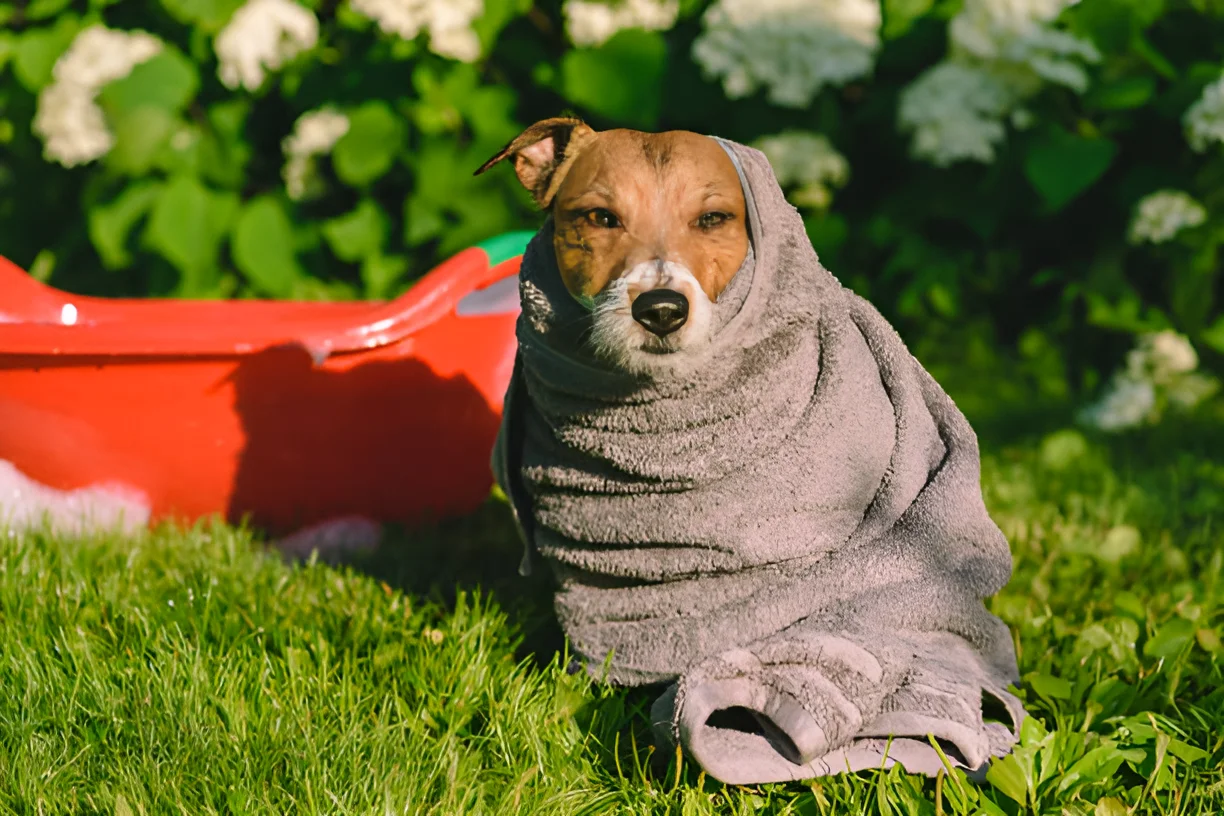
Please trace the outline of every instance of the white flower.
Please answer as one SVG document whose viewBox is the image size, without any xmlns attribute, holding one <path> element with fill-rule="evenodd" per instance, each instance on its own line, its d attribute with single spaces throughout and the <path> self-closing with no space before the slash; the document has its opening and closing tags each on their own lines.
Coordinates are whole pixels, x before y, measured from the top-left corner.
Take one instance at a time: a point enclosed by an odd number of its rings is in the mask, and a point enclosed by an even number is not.
<svg viewBox="0 0 1224 816">
<path fill-rule="evenodd" d="M 1188 338 L 1172 330 L 1167 330 L 1160 332 L 1146 334 L 1140 337 L 1136 348 L 1127 354 L 1127 374 L 1133 377 L 1144 377 L 1159 385 L 1167 385 L 1179 375 L 1194 371 L 1198 364 L 1198 356 Z"/>
<path fill-rule="evenodd" d="M 1011 112 L 1010 117 L 1010 121 L 1013 127 L 1018 130 L 1025 130 L 1035 124 L 1035 116 L 1031 111 L 1023 107 L 1018 107 Z"/>
<path fill-rule="evenodd" d="M 798 188 L 789 196 L 793 203 L 802 207 L 825 208 L 830 204 L 832 194 L 830 187 L 842 187 L 849 178 L 849 166 L 844 156 L 835 149 L 826 137 L 820 134 L 798 131 L 786 131 L 781 133 L 760 138 L 753 145 L 766 155 L 781 186 Z"/>
<path fill-rule="evenodd" d="M 1114 431 L 1159 421 L 1164 404 L 1185 410 L 1192 408 L 1216 393 L 1220 387 L 1219 380 L 1196 372 L 1199 360 L 1194 348 L 1185 336 L 1171 330 L 1141 335 L 1136 346 L 1127 355 L 1125 367 L 1114 375 L 1109 390 L 1098 403 L 1086 407 L 1080 414 L 1081 421 L 1107 431 Z"/>
<path fill-rule="evenodd" d="M 56 82 L 76 85 L 97 91 L 107 84 L 127 76 L 134 67 L 159 53 L 163 46 L 159 39 L 143 31 L 120 31 L 107 28 L 102 25 L 94 25 L 78 33 L 68 49 L 55 63 L 52 74 Z"/>
<path fill-rule="evenodd" d="M 1169 241 L 1181 230 L 1198 226 L 1205 222 L 1207 214 L 1203 206 L 1187 193 L 1176 190 L 1161 190 L 1148 195 L 1137 204 L 1129 229 L 1128 238 L 1133 245 L 1148 242 L 1155 244 Z"/>
<path fill-rule="evenodd" d="M 1183 117 L 1183 125 L 1188 143 L 1197 152 L 1205 151 L 1213 142 L 1224 142 L 1224 75 L 1214 82 L 1207 85 L 1203 90 L 1199 99 L 1188 108 Z"/>
<path fill-rule="evenodd" d="M 256 91 L 263 85 L 267 72 L 275 72 L 299 55 L 317 45 L 319 24 L 313 12 L 292 0 L 249 0 L 233 14 L 213 43 L 219 63 L 218 77 L 225 86 L 232 89 L 243 87 L 250 91 Z"/>
<path fill-rule="evenodd" d="M 745 97 L 762 87 L 767 88 L 769 101 L 780 106 L 804 108 L 826 84 L 840 85 L 868 74 L 873 66 L 882 14 L 878 0 L 718 0 L 703 16 L 704 31 L 693 44 L 692 55 L 708 76 L 721 78 L 725 93 L 731 98 Z"/>
<path fill-rule="evenodd" d="M 574 44 L 580 46 L 596 46 L 601 45 L 621 30 L 635 28 L 656 31 L 669 29 L 675 24 L 679 10 L 679 0 L 614 0 L 610 2 L 595 0 L 568 0 L 563 8 L 568 35 Z"/>
<path fill-rule="evenodd" d="M 1081 92 L 1087 87 L 1087 75 L 1074 58 L 1092 63 L 1099 61 L 1100 55 L 1092 43 L 1051 27 L 1050 23 L 1071 3 L 1066 0 L 965 0 L 963 8 L 949 24 L 949 35 L 954 53 L 986 61 L 998 61 L 1026 67 L 1043 79 L 1070 87 Z"/>
<path fill-rule="evenodd" d="M 484 11 L 484 0 L 352 0 L 352 9 L 376 22 L 384 33 L 396 35 L 410 41 L 424 31 L 429 31 L 430 49 L 439 55 L 470 63 L 480 56 L 480 40 L 471 27 L 472 22 Z"/>
<path fill-rule="evenodd" d="M 480 57 L 480 41 L 475 31 L 469 28 L 445 28 L 433 32 L 430 37 L 430 49 L 439 55 L 464 62 L 474 62 Z"/>
<path fill-rule="evenodd" d="M 1006 53 L 1007 59 L 1014 64 L 1026 65 L 1042 80 L 1069 88 L 1079 93 L 1086 91 L 1089 84 L 1088 72 L 1075 60 L 1090 64 L 1100 62 L 1100 54 L 1092 44 L 1065 32 L 1042 27 L 1026 39 L 1016 41 Z"/>
<path fill-rule="evenodd" d="M 1054 21 L 1071 0 L 967 0 L 949 25 L 950 54 L 946 60 L 923 74 L 901 93 L 900 124 L 914 132 L 912 152 L 942 167 L 963 159 L 991 163 L 1006 133 L 1004 123 L 1009 117 L 1017 128 L 1028 126 L 1031 116 L 1017 107 L 1047 83 L 1059 84 L 1082 93 L 1088 86 L 1088 75 L 1081 63 L 1097 63 L 1101 56 L 1093 44 L 1052 26 Z M 924 110 L 933 103 L 941 113 Z"/>
<path fill-rule="evenodd" d="M 1156 405 L 1156 395 L 1154 385 L 1148 381 L 1120 375 L 1114 378 L 1110 389 L 1098 403 L 1089 406 L 1080 413 L 1080 421 L 1104 431 L 1117 431 L 1138 426 L 1150 422 Z"/>
<path fill-rule="evenodd" d="M 1000 43 L 1027 33 L 1037 24 L 1053 20 L 1068 6 L 1074 4 L 1069 0 L 966 0 L 949 31 L 950 35 L 967 43 L 976 43 L 979 49 L 983 51 L 998 47 Z"/>
<path fill-rule="evenodd" d="M 346 115 L 330 107 L 326 107 L 315 111 L 308 112 L 299 117 L 295 124 L 293 133 L 283 140 L 282 148 L 287 160 L 282 172 L 288 196 L 293 200 L 301 200 L 307 196 L 315 179 L 315 157 L 330 152 L 338 140 L 349 130 L 350 122 Z"/>
<path fill-rule="evenodd" d="M 1186 410 L 1191 409 L 1213 396 L 1220 390 L 1221 384 L 1217 378 L 1195 372 L 1180 377 L 1171 384 L 1167 390 L 1168 400 L 1177 407 Z"/>
<path fill-rule="evenodd" d="M 945 61 L 928 70 L 902 91 L 897 118 L 902 129 L 913 131 L 912 153 L 942 168 L 960 160 L 974 160 L 986 163 L 993 161 L 996 147 L 1004 138 L 1006 132 L 1001 120 L 1013 104 L 1014 92 L 993 74 L 966 64 Z"/>
<path fill-rule="evenodd" d="M 142 31 L 118 31 L 97 24 L 81 31 L 52 67 L 53 82 L 40 91 L 32 129 L 44 142 L 44 157 L 68 167 L 87 163 L 103 156 L 113 147 L 114 138 L 107 126 L 103 112 L 95 100 L 103 86 L 127 76 L 134 67 L 159 53 L 163 46 L 159 39 Z"/>
<path fill-rule="evenodd" d="M 113 146 L 114 138 L 107 126 L 103 112 L 94 100 L 94 96 L 78 86 L 54 83 L 40 91 L 32 129 L 44 142 L 44 155 L 47 160 L 57 162 L 68 168 L 89 162 L 104 156 Z"/>
</svg>

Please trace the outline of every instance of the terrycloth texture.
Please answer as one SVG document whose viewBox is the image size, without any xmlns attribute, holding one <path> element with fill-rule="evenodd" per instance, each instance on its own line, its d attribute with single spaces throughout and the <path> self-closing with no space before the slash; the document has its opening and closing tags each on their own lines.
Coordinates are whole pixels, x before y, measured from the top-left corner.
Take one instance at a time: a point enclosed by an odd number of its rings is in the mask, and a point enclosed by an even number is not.
<svg viewBox="0 0 1224 816">
<path fill-rule="evenodd" d="M 563 289 L 552 248 L 551 219 L 527 248 L 520 277 L 519 355 L 493 464 L 528 542 L 560 580 L 555 604 L 561 624 L 592 673 L 617 684 L 674 683 L 653 707 L 658 735 L 677 741 L 715 778 L 744 784 L 804 778 L 900 761 L 910 771 L 934 774 L 942 765 L 927 735 L 942 740 L 950 761 L 974 770 L 1012 746 L 1024 710 L 1005 687 L 1018 678 L 1009 629 L 982 604 L 1011 577 L 1009 546 L 982 503 L 977 439 L 964 417 L 872 305 L 841 286 L 822 266 L 761 152 L 723 142 L 740 170 L 747 195 L 752 251 L 715 306 L 715 333 L 708 356 L 690 372 L 646 382 L 609 370 L 581 342 L 591 316 Z M 1005 722 L 984 722 L 982 700 L 1002 702 Z"/>
</svg>

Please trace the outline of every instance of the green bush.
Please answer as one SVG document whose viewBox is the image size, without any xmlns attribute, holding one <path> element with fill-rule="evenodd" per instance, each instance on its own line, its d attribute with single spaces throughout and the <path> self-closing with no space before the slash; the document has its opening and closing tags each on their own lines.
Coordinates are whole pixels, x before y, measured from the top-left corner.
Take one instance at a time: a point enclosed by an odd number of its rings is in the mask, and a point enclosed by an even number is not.
<svg viewBox="0 0 1224 816">
<path fill-rule="evenodd" d="M 761 145 L 774 161 L 827 267 L 875 302 L 912 342 L 973 354 L 1018 351 L 1031 389 L 1056 398 L 1094 388 L 1141 335 L 1189 340 L 1210 369 L 1219 369 L 1224 349 L 1224 316 L 1214 294 L 1224 233 L 1224 64 L 1224 2 L 1212 0 L 1059 0 L 779 0 L 340 0 L 88 0 L 0 0 L 0 251 L 57 286 L 84 293 L 222 297 L 393 297 L 439 260 L 477 240 L 541 221 L 508 170 L 473 178 L 472 171 L 529 122 L 570 109 L 598 127 L 685 128 Z M 1187 368 L 1172 369 L 1146 403 L 1195 402 L 1173 387 Z"/>
</svg>

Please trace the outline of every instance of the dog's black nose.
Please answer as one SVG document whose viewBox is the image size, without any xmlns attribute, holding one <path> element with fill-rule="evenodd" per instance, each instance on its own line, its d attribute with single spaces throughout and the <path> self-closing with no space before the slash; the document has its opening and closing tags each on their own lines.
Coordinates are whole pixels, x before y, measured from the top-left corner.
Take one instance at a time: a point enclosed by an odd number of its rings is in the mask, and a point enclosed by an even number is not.
<svg viewBox="0 0 1224 816">
<path fill-rule="evenodd" d="M 640 294 L 632 303 L 632 314 L 634 319 L 651 332 L 661 337 L 677 330 L 686 322 L 688 315 L 688 301 L 681 293 L 668 289 L 653 289 Z"/>
</svg>

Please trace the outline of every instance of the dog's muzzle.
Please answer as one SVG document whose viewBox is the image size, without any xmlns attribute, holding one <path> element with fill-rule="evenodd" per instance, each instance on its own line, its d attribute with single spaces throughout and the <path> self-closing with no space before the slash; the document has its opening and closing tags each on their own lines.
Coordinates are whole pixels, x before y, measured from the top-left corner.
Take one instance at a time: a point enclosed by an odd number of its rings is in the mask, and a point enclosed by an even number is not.
<svg viewBox="0 0 1224 816">
<path fill-rule="evenodd" d="M 642 293 L 632 302 L 632 317 L 650 332 L 661 338 L 681 328 L 688 318 L 689 306 L 687 298 L 679 292 L 669 289 L 653 289 Z"/>
</svg>

